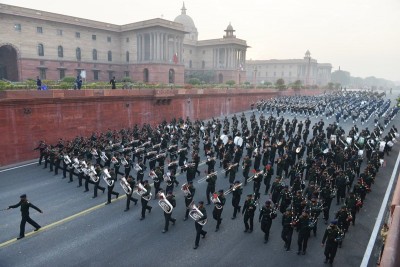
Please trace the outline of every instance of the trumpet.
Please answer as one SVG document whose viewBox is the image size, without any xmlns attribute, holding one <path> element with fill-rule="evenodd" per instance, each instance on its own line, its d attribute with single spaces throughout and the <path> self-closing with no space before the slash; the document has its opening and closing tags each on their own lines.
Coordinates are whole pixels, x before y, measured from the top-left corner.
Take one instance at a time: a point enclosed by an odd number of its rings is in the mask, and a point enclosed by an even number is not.
<svg viewBox="0 0 400 267">
<path fill-rule="evenodd" d="M 109 187 L 110 185 L 110 187 L 114 185 L 114 181 L 115 180 L 111 179 L 111 175 L 110 175 L 108 170 L 106 167 L 103 171 L 103 178 L 105 182 L 106 182 Z"/>
<path fill-rule="evenodd" d="M 72 162 L 69 156 L 67 155 L 66 155 L 63 157 L 65 164 L 69 165 L 68 164 L 72 163 Z"/>
<path fill-rule="evenodd" d="M 217 193 L 213 193 L 213 194 L 210 199 L 215 205 L 216 208 L 218 209 L 222 209 L 223 207 Z"/>
<path fill-rule="evenodd" d="M 148 195 L 145 195 L 147 192 L 146 188 L 140 183 L 137 186 L 137 188 L 135 192 L 140 196 L 147 201 L 151 200 L 152 194 L 150 191 Z"/>
<path fill-rule="evenodd" d="M 188 183 L 184 183 L 181 187 L 181 189 L 183 192 L 186 198 L 191 198 L 191 192 L 190 192 Z"/>
<path fill-rule="evenodd" d="M 247 182 L 250 182 L 254 180 L 258 175 L 261 175 L 265 172 L 262 170 L 256 173 L 252 176 L 247 179 Z"/>
<path fill-rule="evenodd" d="M 241 187 L 242 185 L 242 183 L 238 183 L 240 184 L 235 184 L 231 186 L 228 190 L 224 192 L 224 195 L 227 195 L 234 191 L 235 191 Z"/>
<path fill-rule="evenodd" d="M 194 220 L 201 225 L 205 225 L 207 223 L 207 219 L 202 220 L 198 221 L 203 217 L 203 214 L 201 212 L 193 202 L 189 205 L 190 212 L 189 210 L 189 216 Z"/>
<path fill-rule="evenodd" d="M 168 201 L 163 192 L 159 192 L 157 195 L 159 199 L 158 203 L 161 208 L 162 208 L 165 213 L 170 214 L 172 212 L 173 208 L 172 204 Z"/>
<path fill-rule="evenodd" d="M 105 152 L 101 152 L 100 159 L 101 157 L 101 160 L 105 162 L 108 161 L 108 157 L 106 156 Z"/>
<path fill-rule="evenodd" d="M 99 181 L 99 177 L 98 177 L 96 172 L 94 166 L 91 166 L 89 170 L 89 176 L 91 180 L 95 183 L 97 183 Z"/>
<path fill-rule="evenodd" d="M 233 164 L 230 165 L 230 166 L 225 169 L 221 171 L 221 173 L 225 173 L 229 171 L 233 168 L 237 166 L 239 164 L 237 163 Z"/>
<path fill-rule="evenodd" d="M 211 173 L 204 177 L 198 180 L 198 183 L 201 183 L 205 181 L 211 177 L 212 176 L 217 175 L 217 172 L 212 172 L 214 173 Z"/>
<path fill-rule="evenodd" d="M 120 181 L 120 184 L 123 189 L 125 192 L 125 193 L 129 195 L 132 194 L 132 189 L 130 185 L 127 181 L 125 177 L 122 177 Z"/>
</svg>

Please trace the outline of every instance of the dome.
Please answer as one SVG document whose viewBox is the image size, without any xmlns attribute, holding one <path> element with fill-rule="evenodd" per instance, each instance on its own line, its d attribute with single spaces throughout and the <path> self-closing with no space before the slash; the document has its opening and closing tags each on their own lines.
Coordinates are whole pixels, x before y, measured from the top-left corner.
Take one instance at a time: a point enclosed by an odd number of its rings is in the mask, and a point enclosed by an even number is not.
<svg viewBox="0 0 400 267">
<path fill-rule="evenodd" d="M 234 31 L 232 26 L 230 22 L 229 25 L 227 27 L 226 31 Z"/>
<path fill-rule="evenodd" d="M 197 36 L 198 34 L 197 29 L 192 18 L 186 14 L 186 9 L 184 4 L 184 2 L 181 10 L 181 14 L 174 19 L 174 23 L 175 22 L 183 24 L 184 28 L 185 31 L 189 32 L 188 36 L 186 38 L 192 39 L 193 40 L 197 40 Z"/>
</svg>

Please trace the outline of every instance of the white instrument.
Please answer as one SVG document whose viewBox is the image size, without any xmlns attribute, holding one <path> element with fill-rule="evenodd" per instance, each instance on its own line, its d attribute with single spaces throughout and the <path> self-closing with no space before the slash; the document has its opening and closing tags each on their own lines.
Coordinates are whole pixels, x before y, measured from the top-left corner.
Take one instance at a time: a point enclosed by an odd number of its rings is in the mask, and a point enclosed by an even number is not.
<svg viewBox="0 0 400 267">
<path fill-rule="evenodd" d="M 69 164 L 72 163 L 72 162 L 69 156 L 67 155 L 66 155 L 63 157 L 65 164 Z"/>
<path fill-rule="evenodd" d="M 151 199 L 152 195 L 150 192 L 148 195 L 143 195 L 147 193 L 147 191 L 145 187 L 140 183 L 137 185 L 137 190 L 135 192 L 140 196 L 147 201 L 149 201 Z"/>
<path fill-rule="evenodd" d="M 88 167 L 85 161 L 81 161 L 80 164 L 81 170 L 85 175 L 89 175 L 89 172 Z"/>
<path fill-rule="evenodd" d="M 380 141 L 379 144 L 379 150 L 380 152 L 384 152 L 385 146 L 386 146 L 386 142 L 384 141 Z"/>
<path fill-rule="evenodd" d="M 95 183 L 97 183 L 99 181 L 99 177 L 98 177 L 96 172 L 94 166 L 91 166 L 89 170 L 89 176 L 91 180 Z"/>
<path fill-rule="evenodd" d="M 128 166 L 129 163 L 128 162 L 124 157 L 121 157 L 121 164 L 124 166 Z"/>
<path fill-rule="evenodd" d="M 186 197 L 190 198 L 189 197 L 191 196 L 191 192 L 190 192 L 188 183 L 184 183 L 181 187 L 181 189 L 183 192 L 185 196 Z"/>
<path fill-rule="evenodd" d="M 323 150 L 323 154 L 327 154 L 329 152 L 329 148 L 327 148 Z"/>
<path fill-rule="evenodd" d="M 111 160 L 112 163 L 114 164 L 118 163 L 118 159 L 116 157 L 112 157 Z"/>
<path fill-rule="evenodd" d="M 97 159 L 99 157 L 98 153 L 96 149 L 92 149 L 91 152 L 92 155 Z"/>
<path fill-rule="evenodd" d="M 101 160 L 105 162 L 108 161 L 108 157 L 106 156 L 105 152 L 101 152 L 100 156 Z"/>
<path fill-rule="evenodd" d="M 236 136 L 234 139 L 234 144 L 240 147 L 242 147 L 243 143 L 243 138 L 239 136 Z"/>
<path fill-rule="evenodd" d="M 387 144 L 389 147 L 393 147 L 394 143 L 392 141 L 388 141 Z"/>
<path fill-rule="evenodd" d="M 199 221 L 198 220 L 203 217 L 203 214 L 201 212 L 193 202 L 189 205 L 190 212 L 189 210 L 189 216 L 194 220 L 201 225 L 205 225 L 207 223 L 207 219 L 206 219 Z"/>
<path fill-rule="evenodd" d="M 138 163 L 136 163 L 134 167 L 134 170 L 138 172 L 143 170 L 142 169 Z"/>
<path fill-rule="evenodd" d="M 225 146 L 228 142 L 228 138 L 229 139 L 227 135 L 224 134 L 220 136 L 220 141 L 221 139 L 223 143 Z"/>
<path fill-rule="evenodd" d="M 252 176 L 247 179 L 247 182 L 250 182 L 254 180 L 258 175 L 261 175 L 265 172 L 262 170 L 256 173 Z"/>
<path fill-rule="evenodd" d="M 171 182 L 171 178 L 170 177 L 171 173 L 169 171 L 163 175 L 164 182 L 168 183 Z"/>
<path fill-rule="evenodd" d="M 218 209 L 222 209 L 223 207 L 220 200 L 218 196 L 219 195 L 215 193 L 211 196 L 210 200 L 214 203 L 216 208 Z"/>
<path fill-rule="evenodd" d="M 132 188 L 131 188 L 129 183 L 127 181 L 125 177 L 122 177 L 120 181 L 120 184 L 123 189 L 124 190 L 126 194 L 130 195 L 132 192 Z"/>
<path fill-rule="evenodd" d="M 221 171 L 221 173 L 225 173 L 229 171 L 233 168 L 237 166 L 239 164 L 237 163 L 233 164 L 232 164 L 225 169 Z"/>
<path fill-rule="evenodd" d="M 198 183 L 201 183 L 205 181 L 211 177 L 211 176 L 215 175 L 216 177 L 217 173 L 218 172 L 214 172 L 212 173 L 211 173 L 204 177 L 198 180 Z"/>
<path fill-rule="evenodd" d="M 107 185 L 111 187 L 112 186 L 114 185 L 114 180 L 109 178 L 111 178 L 111 176 L 107 168 L 106 167 L 103 171 L 103 179 L 107 184 Z"/>
<path fill-rule="evenodd" d="M 347 144 L 351 145 L 352 141 L 352 138 L 351 137 L 347 137 L 346 140 Z"/>
<path fill-rule="evenodd" d="M 79 172 L 81 172 L 81 169 L 79 161 L 77 158 L 74 158 L 73 161 L 73 167 Z"/>
<path fill-rule="evenodd" d="M 170 214 L 172 212 L 173 208 L 172 204 L 167 200 L 163 192 L 161 192 L 157 194 L 159 199 L 158 203 L 161 208 L 162 208 L 165 213 Z"/>
<path fill-rule="evenodd" d="M 358 149 L 358 156 L 361 158 L 363 158 L 364 154 L 364 150 L 360 149 L 359 151 Z"/>
<path fill-rule="evenodd" d="M 152 169 L 149 173 L 149 177 L 153 179 L 153 180 L 159 177 L 157 175 Z"/>
<path fill-rule="evenodd" d="M 235 184 L 229 188 L 226 192 L 225 190 L 224 195 L 227 195 L 234 191 L 235 191 L 242 186 L 242 183 L 238 183 L 240 184 Z"/>
<path fill-rule="evenodd" d="M 333 141 L 336 146 L 336 143 L 337 139 L 336 135 L 331 135 L 330 139 L 332 143 Z"/>
</svg>

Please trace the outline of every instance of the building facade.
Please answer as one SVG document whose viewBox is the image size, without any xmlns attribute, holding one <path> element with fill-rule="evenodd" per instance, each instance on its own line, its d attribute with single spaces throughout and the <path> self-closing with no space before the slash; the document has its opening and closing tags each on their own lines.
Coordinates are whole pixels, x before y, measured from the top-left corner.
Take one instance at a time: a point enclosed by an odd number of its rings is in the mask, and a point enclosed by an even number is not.
<svg viewBox="0 0 400 267">
<path fill-rule="evenodd" d="M 223 39 L 197 41 L 198 34 L 192 19 L 186 15 L 186 7 L 182 7 L 181 14 L 173 21 L 158 18 L 124 25 L 117 25 L 47 12 L 7 5 L 0 4 L 0 71 L 0 79 L 5 79 L 13 81 L 22 81 L 28 79 L 35 79 L 37 75 L 43 79 L 60 80 L 67 76 L 74 76 L 81 75 L 88 81 L 108 81 L 114 76 L 118 79 L 129 77 L 135 81 L 150 83 L 183 84 L 185 69 L 211 71 L 223 81 L 232 79 L 238 80 L 245 75 L 243 67 L 245 63 L 246 42 L 235 37 L 233 28 L 228 28 Z"/>
<path fill-rule="evenodd" d="M 311 53 L 307 50 L 303 59 L 287 59 L 279 60 L 275 59 L 267 60 L 248 60 L 246 63 L 246 78 L 249 83 L 258 84 L 270 83 L 275 84 L 278 79 L 283 79 L 287 85 L 293 83 L 299 80 L 301 81 L 302 85 L 309 86 L 318 85 L 323 86 L 329 83 L 331 79 L 331 73 L 332 65 L 329 63 L 318 63 L 316 59 L 311 58 Z"/>
</svg>

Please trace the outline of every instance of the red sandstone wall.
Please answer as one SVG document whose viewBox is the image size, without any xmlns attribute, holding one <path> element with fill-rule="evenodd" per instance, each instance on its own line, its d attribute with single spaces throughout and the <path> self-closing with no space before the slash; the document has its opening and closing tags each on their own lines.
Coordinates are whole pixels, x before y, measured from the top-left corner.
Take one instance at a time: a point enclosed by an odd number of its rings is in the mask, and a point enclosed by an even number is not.
<svg viewBox="0 0 400 267">
<path fill-rule="evenodd" d="M 249 90 L 244 89 L 194 90 L 167 90 L 59 90 L 41 91 L 8 91 L 0 92 L 0 129 L 1 133 L 0 146 L 0 166 L 16 163 L 37 157 L 38 152 L 33 150 L 37 145 L 39 140 L 44 139 L 49 143 L 55 143 L 59 138 L 70 139 L 78 135 L 87 135 L 94 131 L 103 131 L 107 129 L 118 129 L 144 123 L 157 124 L 164 119 L 168 121 L 175 117 L 179 117 L 195 119 L 204 119 L 243 111 L 249 109 L 250 103 L 263 98 L 265 99 L 276 96 L 281 93 L 273 90 L 253 89 Z M 310 91 L 303 94 L 313 94 L 320 93 L 319 91 Z M 285 94 L 293 94 L 293 91 L 286 91 Z"/>
</svg>

